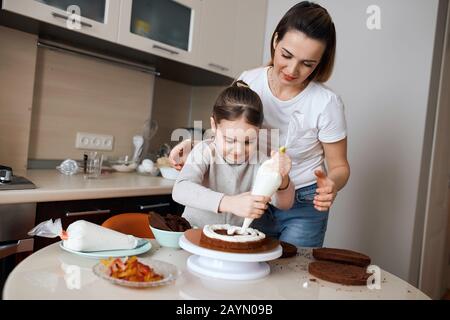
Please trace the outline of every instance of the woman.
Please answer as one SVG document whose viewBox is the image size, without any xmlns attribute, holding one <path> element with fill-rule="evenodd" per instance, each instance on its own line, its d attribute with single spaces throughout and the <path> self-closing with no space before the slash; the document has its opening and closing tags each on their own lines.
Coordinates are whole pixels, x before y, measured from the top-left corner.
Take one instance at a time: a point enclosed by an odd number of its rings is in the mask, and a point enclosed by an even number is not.
<svg viewBox="0 0 450 320">
<path fill-rule="evenodd" d="M 347 158 L 347 134 L 343 105 L 340 98 L 323 84 L 331 75 L 335 59 L 336 37 L 334 23 L 326 10 L 319 5 L 304 0 L 291 8 L 280 21 L 273 34 L 271 42 L 271 61 L 268 66 L 244 72 L 239 78 L 247 83 L 260 97 L 263 103 L 264 119 L 263 128 L 279 129 L 279 144 L 287 146 L 287 151 L 292 160 L 292 167 L 290 177 L 296 188 L 296 200 L 291 210 L 282 210 L 271 207 L 262 218 L 254 221 L 252 226 L 283 241 L 304 247 L 321 247 L 324 240 L 329 210 L 335 199 L 338 191 L 342 189 L 348 181 L 350 170 Z M 184 162 L 191 143 L 187 141 L 180 144 L 172 150 L 170 158 L 175 168 L 181 168 Z"/>
</svg>

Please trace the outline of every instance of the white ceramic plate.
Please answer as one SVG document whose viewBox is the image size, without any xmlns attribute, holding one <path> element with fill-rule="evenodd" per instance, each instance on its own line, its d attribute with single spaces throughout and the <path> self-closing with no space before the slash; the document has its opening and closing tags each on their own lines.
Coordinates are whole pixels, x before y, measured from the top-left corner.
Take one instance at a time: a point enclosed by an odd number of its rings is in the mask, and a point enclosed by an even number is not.
<svg viewBox="0 0 450 320">
<path fill-rule="evenodd" d="M 141 282 L 129 281 L 121 279 L 114 278 L 109 275 L 109 271 L 107 267 L 100 262 L 93 267 L 93 272 L 98 276 L 114 284 L 130 287 L 135 287 L 140 288 L 161 286 L 169 284 L 176 280 L 178 273 L 177 267 L 167 262 L 156 260 L 142 260 L 142 261 L 138 259 L 139 262 L 143 263 L 153 269 L 157 273 L 164 276 L 163 280 L 145 282 Z"/>
<path fill-rule="evenodd" d="M 138 247 L 133 249 L 125 250 L 113 250 L 103 251 L 85 252 L 75 251 L 64 247 L 62 240 L 60 243 L 60 247 L 64 250 L 71 253 L 81 256 L 94 259 L 104 259 L 112 257 L 114 258 L 119 257 L 136 256 L 144 253 L 149 251 L 152 247 L 150 241 L 145 239 L 140 239 Z"/>
</svg>

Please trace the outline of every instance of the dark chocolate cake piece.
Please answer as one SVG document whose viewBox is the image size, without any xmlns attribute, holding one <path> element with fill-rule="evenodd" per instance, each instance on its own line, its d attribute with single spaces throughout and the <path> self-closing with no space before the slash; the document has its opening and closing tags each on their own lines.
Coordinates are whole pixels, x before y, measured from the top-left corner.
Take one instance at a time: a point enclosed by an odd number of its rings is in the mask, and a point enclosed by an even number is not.
<svg viewBox="0 0 450 320">
<path fill-rule="evenodd" d="M 318 248 L 313 250 L 313 257 L 318 260 L 323 260 L 336 262 L 350 264 L 362 267 L 366 267 L 370 265 L 371 261 L 370 257 L 364 254 L 357 252 L 349 250 L 333 248 Z"/>
<path fill-rule="evenodd" d="M 192 228 L 189 222 L 184 218 L 180 216 L 169 214 L 166 216 L 162 216 L 154 211 L 149 214 L 149 223 L 153 228 L 161 230 L 179 232 L 183 232 L 187 230 Z"/>
<path fill-rule="evenodd" d="M 320 279 L 331 282 L 345 285 L 349 285 L 362 286 L 367 284 L 367 280 L 372 274 L 367 273 L 365 268 L 354 265 L 345 264 L 328 261 L 317 261 L 309 263 L 308 270 L 310 274 Z"/>
<path fill-rule="evenodd" d="M 291 257 L 296 256 L 297 252 L 297 247 L 289 243 L 282 241 L 280 241 L 280 245 L 282 246 L 282 256 L 279 258 L 287 258 Z"/>
</svg>

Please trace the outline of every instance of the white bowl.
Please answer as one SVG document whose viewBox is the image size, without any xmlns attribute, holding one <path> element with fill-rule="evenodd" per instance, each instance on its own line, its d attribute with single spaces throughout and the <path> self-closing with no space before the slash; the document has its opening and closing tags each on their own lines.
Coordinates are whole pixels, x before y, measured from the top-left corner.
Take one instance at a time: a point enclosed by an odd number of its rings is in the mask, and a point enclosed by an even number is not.
<svg viewBox="0 0 450 320">
<path fill-rule="evenodd" d="M 153 228 L 151 225 L 150 228 L 156 240 L 161 246 L 175 248 L 180 249 L 179 242 L 180 237 L 185 233 L 183 232 L 169 231 Z"/>
<path fill-rule="evenodd" d="M 112 168 L 117 171 L 120 172 L 131 172 L 135 171 L 138 165 L 136 164 L 138 163 L 131 163 L 129 164 L 116 164 L 112 165 Z"/>
<path fill-rule="evenodd" d="M 163 177 L 163 178 L 172 180 L 176 180 L 178 177 L 179 173 L 180 172 L 175 169 L 171 167 L 161 167 L 159 168 Z"/>
</svg>

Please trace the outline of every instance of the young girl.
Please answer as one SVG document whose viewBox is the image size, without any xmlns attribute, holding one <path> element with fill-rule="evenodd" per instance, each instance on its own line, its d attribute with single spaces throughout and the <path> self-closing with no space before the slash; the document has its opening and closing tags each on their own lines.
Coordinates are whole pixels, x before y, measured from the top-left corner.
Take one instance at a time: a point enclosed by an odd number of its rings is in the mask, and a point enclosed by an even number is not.
<svg viewBox="0 0 450 320">
<path fill-rule="evenodd" d="M 262 104 L 259 96 L 242 81 L 237 81 L 221 93 L 214 106 L 211 122 L 214 138 L 200 142 L 192 150 L 174 186 L 172 196 L 175 201 L 186 206 L 183 216 L 193 225 L 200 227 L 209 224 L 228 224 L 238 226 L 242 225 L 244 218 L 259 219 L 268 207 L 269 201 L 274 206 L 285 211 L 292 207 L 294 200 L 294 186 L 291 182 L 288 175 L 291 168 L 291 159 L 284 153 L 273 152 L 272 156 L 282 177 L 282 183 L 279 189 L 271 198 L 262 196 L 251 195 L 250 191 L 259 166 L 268 157 L 262 152 L 258 152 L 258 133 L 263 121 L 263 113 Z"/>
</svg>

